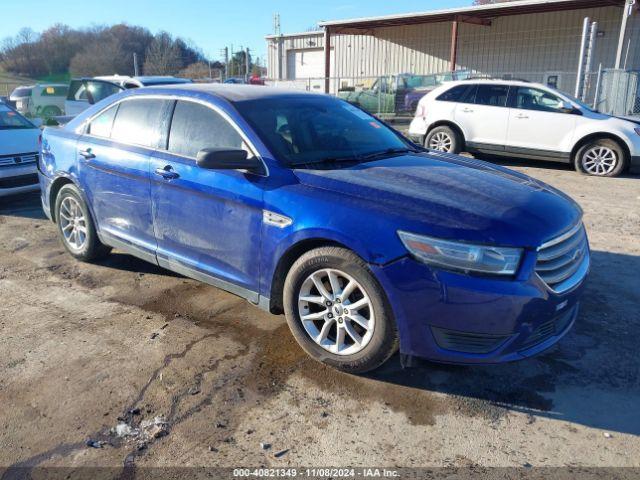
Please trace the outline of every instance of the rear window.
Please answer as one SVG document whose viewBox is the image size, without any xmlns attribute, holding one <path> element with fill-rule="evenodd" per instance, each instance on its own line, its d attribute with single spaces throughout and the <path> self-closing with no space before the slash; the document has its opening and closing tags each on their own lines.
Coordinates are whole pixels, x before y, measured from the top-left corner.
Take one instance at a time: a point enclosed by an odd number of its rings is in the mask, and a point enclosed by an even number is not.
<svg viewBox="0 0 640 480">
<path fill-rule="evenodd" d="M 14 89 L 12 93 L 11 92 L 11 97 L 27 97 L 31 95 L 32 89 L 31 87 L 20 87 L 15 89 Z"/>
<path fill-rule="evenodd" d="M 475 98 L 475 104 L 500 107 L 506 107 L 509 90 L 509 87 L 505 85 L 488 85 L 482 84 L 478 86 Z"/>
<path fill-rule="evenodd" d="M 473 98 L 477 85 L 471 84 L 465 84 L 456 86 L 448 90 L 439 96 L 436 100 L 443 101 L 463 103 L 473 103 Z"/>
<path fill-rule="evenodd" d="M 161 136 L 161 124 L 163 114 L 167 101 L 155 99 L 133 99 L 121 102 L 111 131 L 111 138 L 117 141 L 154 148 L 158 147 Z"/>
<path fill-rule="evenodd" d="M 123 88 L 105 81 L 89 80 L 83 81 L 79 80 L 75 80 L 70 83 L 67 99 L 73 101 L 88 101 L 92 98 L 94 104 L 108 97 L 121 91 Z"/>
</svg>

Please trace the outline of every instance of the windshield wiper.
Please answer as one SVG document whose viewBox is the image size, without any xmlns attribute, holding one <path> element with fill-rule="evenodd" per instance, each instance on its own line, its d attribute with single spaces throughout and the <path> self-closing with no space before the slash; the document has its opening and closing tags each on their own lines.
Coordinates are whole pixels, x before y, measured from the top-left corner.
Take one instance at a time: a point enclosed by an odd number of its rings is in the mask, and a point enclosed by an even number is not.
<svg viewBox="0 0 640 480">
<path fill-rule="evenodd" d="M 385 150 L 358 156 L 357 159 L 360 160 L 370 160 L 378 158 L 382 158 L 391 156 L 396 155 L 408 153 L 420 153 L 420 150 L 413 148 L 390 148 Z"/>
</svg>

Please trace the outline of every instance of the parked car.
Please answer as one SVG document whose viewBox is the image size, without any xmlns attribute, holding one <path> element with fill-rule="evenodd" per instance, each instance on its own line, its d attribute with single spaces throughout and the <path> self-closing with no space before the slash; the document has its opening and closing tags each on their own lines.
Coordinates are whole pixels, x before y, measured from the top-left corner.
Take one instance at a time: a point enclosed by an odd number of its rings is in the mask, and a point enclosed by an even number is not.
<svg viewBox="0 0 640 480">
<path fill-rule="evenodd" d="M 418 101 L 432 89 L 441 83 L 456 78 L 465 78 L 462 72 L 447 72 L 442 74 L 424 75 L 417 75 L 406 73 L 398 75 L 382 76 L 376 79 L 370 88 L 359 89 L 352 87 L 343 88 L 338 93 L 339 97 L 371 113 L 393 114 L 414 113 Z"/>
<path fill-rule="evenodd" d="M 73 79 L 70 84 L 67 98 L 65 102 L 65 109 L 67 117 L 74 117 L 92 105 L 108 97 L 126 89 L 138 88 L 146 86 L 150 86 L 192 83 L 192 80 L 188 79 L 166 76 L 144 76 L 134 77 L 113 75 L 115 76 L 102 76 L 91 78 L 85 78 Z"/>
<path fill-rule="evenodd" d="M 32 191 L 37 191 L 39 187 L 37 172 L 37 159 L 39 146 L 38 144 L 41 131 L 36 125 L 6 104 L 0 104 L 0 197 Z"/>
<path fill-rule="evenodd" d="M 273 313 L 284 312 L 293 336 L 310 356 L 331 366 L 351 372 L 364 372 L 383 364 L 399 347 L 403 353 L 451 363 L 491 363 L 522 359 L 541 352 L 557 342 L 573 325 L 589 264 L 589 248 L 579 206 L 557 190 L 527 176 L 477 160 L 423 150 L 369 114 L 341 100 L 325 95 L 243 85 L 192 85 L 127 91 L 113 96 L 88 109 L 63 128 L 44 129 L 40 173 L 44 211 L 56 223 L 62 243 L 71 255 L 86 262 L 117 248 L 155 264 L 233 292 Z"/>
<path fill-rule="evenodd" d="M 223 83 L 226 84 L 246 84 L 246 82 L 244 78 L 240 77 L 230 77 L 226 79 L 225 79 Z"/>
<path fill-rule="evenodd" d="M 16 109 L 22 114 L 29 117 L 34 117 L 49 118 L 61 115 L 64 113 L 65 100 L 68 93 L 68 85 L 60 84 L 36 84 L 25 91 L 25 96 L 16 101 Z"/>
<path fill-rule="evenodd" d="M 571 163 L 579 172 L 599 176 L 617 176 L 629 169 L 640 170 L 640 123 L 599 113 L 569 95 L 541 84 L 519 81 L 473 80 L 446 84 L 434 90 L 422 99 L 409 130 L 410 136 L 430 149 L 452 153 L 463 151 Z"/>
<path fill-rule="evenodd" d="M 10 105 L 11 106 L 19 111 L 25 111 L 27 107 L 33 85 L 29 86 L 19 86 L 14 89 L 11 93 L 9 97 Z"/>
</svg>

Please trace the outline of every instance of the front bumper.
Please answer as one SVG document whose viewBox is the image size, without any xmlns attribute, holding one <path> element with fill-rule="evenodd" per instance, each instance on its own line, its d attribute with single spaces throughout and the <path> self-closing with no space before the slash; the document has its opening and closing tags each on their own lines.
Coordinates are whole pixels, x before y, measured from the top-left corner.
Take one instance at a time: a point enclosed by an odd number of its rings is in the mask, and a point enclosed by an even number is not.
<svg viewBox="0 0 640 480">
<path fill-rule="evenodd" d="M 27 192 L 38 191 L 39 187 L 37 173 L 37 169 L 35 164 L 27 164 L 29 165 L 5 167 L 0 168 L 0 197 L 3 197 Z"/>
<path fill-rule="evenodd" d="M 526 279 L 495 279 L 435 270 L 409 257 L 405 257 L 388 265 L 370 267 L 386 291 L 395 316 L 400 336 L 400 349 L 402 353 L 445 363 L 468 364 L 498 363 L 519 360 L 538 354 L 553 345 L 570 330 L 578 314 L 579 299 L 584 287 L 584 279 L 569 292 L 556 294 L 534 273 Z"/>
<path fill-rule="evenodd" d="M 640 173 L 640 155 L 638 156 L 633 156 L 632 155 L 630 164 L 629 171 L 633 173 Z"/>
</svg>

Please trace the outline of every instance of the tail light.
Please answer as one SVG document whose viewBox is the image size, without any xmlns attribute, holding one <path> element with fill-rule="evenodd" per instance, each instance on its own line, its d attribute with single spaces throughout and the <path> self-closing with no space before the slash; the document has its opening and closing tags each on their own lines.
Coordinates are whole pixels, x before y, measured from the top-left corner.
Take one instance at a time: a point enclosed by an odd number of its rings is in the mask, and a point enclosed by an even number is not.
<svg viewBox="0 0 640 480">
<path fill-rule="evenodd" d="M 416 112 L 416 117 L 425 117 L 426 115 L 426 108 L 425 106 L 421 101 L 418 105 Z"/>
</svg>

